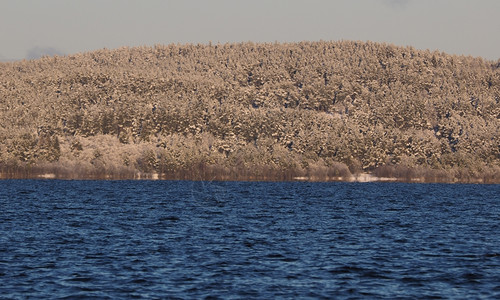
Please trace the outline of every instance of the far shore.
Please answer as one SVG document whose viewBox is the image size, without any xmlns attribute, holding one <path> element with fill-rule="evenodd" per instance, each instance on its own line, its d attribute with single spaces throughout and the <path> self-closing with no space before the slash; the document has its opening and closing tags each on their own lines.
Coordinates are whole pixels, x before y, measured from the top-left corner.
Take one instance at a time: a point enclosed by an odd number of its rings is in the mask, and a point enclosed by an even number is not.
<svg viewBox="0 0 500 300">
<path fill-rule="evenodd" d="M 115 174 L 57 174 L 53 173 L 31 174 L 12 174 L 0 173 L 0 180 L 32 180 L 36 179 L 45 180 L 141 180 L 173 180 L 206 181 L 226 181 L 275 182 L 352 182 L 361 183 L 384 182 L 417 183 L 448 183 L 471 184 L 500 184 L 500 182 L 483 178 L 475 178 L 459 179 L 455 178 L 417 177 L 406 178 L 388 177 L 380 177 L 366 172 L 350 176 L 323 177 L 313 176 L 280 177 L 264 176 L 240 176 L 236 177 L 227 175 L 207 176 L 199 176 L 193 177 L 185 176 L 153 173 Z"/>
</svg>

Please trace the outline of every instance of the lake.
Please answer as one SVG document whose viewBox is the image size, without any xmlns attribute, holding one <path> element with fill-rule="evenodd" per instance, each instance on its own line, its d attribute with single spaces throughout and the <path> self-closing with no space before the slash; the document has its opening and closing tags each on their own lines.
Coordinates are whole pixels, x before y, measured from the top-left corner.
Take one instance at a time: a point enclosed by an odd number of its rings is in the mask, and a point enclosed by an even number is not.
<svg viewBox="0 0 500 300">
<path fill-rule="evenodd" d="M 1 180 L 0 187 L 0 299 L 37 298 L 84 298 L 115 299 L 132 298 L 211 299 L 334 298 L 435 298 L 500 298 L 500 185 L 373 183 L 245 182 L 5 180 Z"/>
</svg>

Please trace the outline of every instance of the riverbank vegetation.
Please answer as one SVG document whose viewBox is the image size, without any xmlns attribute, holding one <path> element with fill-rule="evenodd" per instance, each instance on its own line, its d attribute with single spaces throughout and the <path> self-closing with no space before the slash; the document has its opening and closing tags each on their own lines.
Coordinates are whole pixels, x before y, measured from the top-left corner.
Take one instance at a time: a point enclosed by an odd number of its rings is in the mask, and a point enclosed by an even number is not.
<svg viewBox="0 0 500 300">
<path fill-rule="evenodd" d="M 345 180 L 366 173 L 382 178 L 407 181 L 500 183 L 500 62 L 369 42 L 340 41 L 260 44 L 252 43 L 196 45 L 164 45 L 96 51 L 61 57 L 44 57 L 38 60 L 0 63 L 0 173 L 2 178 L 30 178 L 42 175 L 59 178 L 151 178 L 209 180 L 292 180 L 297 178 L 315 180 Z"/>
</svg>

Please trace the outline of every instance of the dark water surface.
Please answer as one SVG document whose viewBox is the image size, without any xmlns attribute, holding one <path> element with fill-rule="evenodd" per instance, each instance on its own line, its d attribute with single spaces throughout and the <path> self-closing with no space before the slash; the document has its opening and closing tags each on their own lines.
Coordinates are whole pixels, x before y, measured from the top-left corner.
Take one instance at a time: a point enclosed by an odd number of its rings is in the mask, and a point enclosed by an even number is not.
<svg viewBox="0 0 500 300">
<path fill-rule="evenodd" d="M 275 298 L 453 298 L 500 298 L 500 185 L 464 185 L 377 183 L 282 183 L 158 181 L 82 181 L 0 180 L 0 298 L 183 298 L 187 299 L 214 298 L 270 299 Z"/>
</svg>

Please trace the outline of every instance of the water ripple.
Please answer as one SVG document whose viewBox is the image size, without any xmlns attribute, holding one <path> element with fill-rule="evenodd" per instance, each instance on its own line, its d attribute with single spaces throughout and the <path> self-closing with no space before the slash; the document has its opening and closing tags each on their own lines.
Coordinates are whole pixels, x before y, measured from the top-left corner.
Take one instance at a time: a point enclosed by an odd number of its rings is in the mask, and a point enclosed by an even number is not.
<svg viewBox="0 0 500 300">
<path fill-rule="evenodd" d="M 169 299 L 217 298 L 312 298 L 316 299 L 347 298 L 432 298 L 436 299 L 463 298 L 500 298 L 500 275 L 499 186 L 483 185 L 311 183 L 188 182 L 66 181 L 8 180 L 0 182 L 0 291 L 3 298 L 108 299 L 124 298 Z"/>
</svg>

